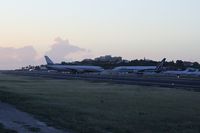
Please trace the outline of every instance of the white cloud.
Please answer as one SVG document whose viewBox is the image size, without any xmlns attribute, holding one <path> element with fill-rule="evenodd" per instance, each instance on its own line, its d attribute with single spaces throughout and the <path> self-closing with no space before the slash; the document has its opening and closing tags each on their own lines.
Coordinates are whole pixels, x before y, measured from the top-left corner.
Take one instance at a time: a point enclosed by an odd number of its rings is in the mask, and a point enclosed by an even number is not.
<svg viewBox="0 0 200 133">
<path fill-rule="evenodd" d="M 85 55 L 86 54 L 90 53 L 89 52 L 88 50 L 78 47 L 74 45 L 70 44 L 68 40 L 64 40 L 60 38 L 56 38 L 55 41 L 56 42 L 52 45 L 50 50 L 46 52 L 46 56 L 47 55 L 52 58 L 55 62 L 59 62 L 67 60 L 69 61 L 70 60 L 79 59 Z M 81 54 L 81 57 L 80 56 Z"/>
<path fill-rule="evenodd" d="M 4 70 L 11 69 L 22 68 L 20 67 L 31 65 L 45 64 L 45 62 L 44 57 L 39 57 L 39 55 L 38 53 L 33 46 L 26 46 L 24 47 L 19 48 L 7 47 L 0 47 L 0 67 L 1 71 L 3 68 Z M 82 48 L 80 48 L 74 45 L 70 44 L 68 40 L 64 40 L 60 38 L 56 38 L 55 41 L 55 42 L 50 48 L 50 50 L 45 53 L 47 55 L 53 59 L 53 61 L 57 62 L 73 60 L 79 60 L 85 58 L 85 57 L 90 55 L 91 58 L 91 54 L 89 51 Z"/>
<path fill-rule="evenodd" d="M 35 49 L 31 46 L 27 46 L 20 48 L 16 48 L 8 47 L 10 48 L 0 47 L 0 69 L 10 69 L 19 68 L 23 66 L 36 64 L 37 60 L 36 62 L 37 53 Z"/>
</svg>

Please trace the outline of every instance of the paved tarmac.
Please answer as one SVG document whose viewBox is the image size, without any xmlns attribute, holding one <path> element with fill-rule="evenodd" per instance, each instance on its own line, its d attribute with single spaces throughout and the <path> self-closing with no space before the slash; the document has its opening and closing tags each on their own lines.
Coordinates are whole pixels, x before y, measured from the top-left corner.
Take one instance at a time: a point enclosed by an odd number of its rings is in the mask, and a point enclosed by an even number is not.
<svg viewBox="0 0 200 133">
<path fill-rule="evenodd" d="M 34 118 L 34 117 L 27 113 L 21 111 L 15 108 L 15 107 L 5 103 L 0 102 L 0 123 L 4 125 L 7 129 L 11 129 L 16 131 L 20 133 L 55 133 L 69 133 L 48 126 L 44 123 Z"/>
<path fill-rule="evenodd" d="M 109 82 L 121 84 L 133 84 L 138 85 L 155 86 L 168 87 L 179 88 L 183 88 L 197 91 L 199 90 L 200 92 L 200 77 L 181 77 L 177 78 L 176 76 L 158 75 L 139 75 L 135 74 L 115 75 L 111 75 L 91 74 L 70 74 L 57 72 L 37 71 L 4 71 L 3 73 L 7 74 L 11 74 L 27 76 L 40 77 L 51 78 L 58 79 L 77 80 L 87 80 L 97 82 Z"/>
</svg>

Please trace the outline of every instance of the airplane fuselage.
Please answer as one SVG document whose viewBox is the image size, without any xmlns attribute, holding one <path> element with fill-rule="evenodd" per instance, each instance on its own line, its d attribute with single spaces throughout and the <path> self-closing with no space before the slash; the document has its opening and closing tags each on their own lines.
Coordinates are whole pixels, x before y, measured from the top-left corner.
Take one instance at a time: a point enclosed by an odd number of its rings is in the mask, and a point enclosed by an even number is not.
<svg viewBox="0 0 200 133">
<path fill-rule="evenodd" d="M 55 64 L 51 65 L 47 65 L 46 67 L 51 70 L 63 71 L 67 71 L 80 72 L 102 72 L 104 69 L 100 67 L 96 66 L 86 66 L 72 65 L 64 65 Z"/>
<path fill-rule="evenodd" d="M 189 68 L 184 71 L 167 71 L 163 72 L 163 74 L 174 75 L 185 75 L 196 76 L 200 76 L 200 71 L 197 69 Z"/>
<path fill-rule="evenodd" d="M 150 72 L 154 72 L 158 73 L 162 71 L 163 70 L 163 66 L 165 62 L 166 58 L 165 58 L 156 66 L 123 66 L 115 67 L 113 70 L 113 71 L 123 73 L 125 72 L 128 73 L 126 72 L 131 73 L 137 73 Z"/>
<path fill-rule="evenodd" d="M 117 67 L 113 69 L 113 71 L 122 72 L 131 72 L 129 73 L 133 72 L 132 73 L 136 72 L 147 71 L 155 71 L 156 67 L 157 66 L 119 66 L 121 67 Z"/>
</svg>

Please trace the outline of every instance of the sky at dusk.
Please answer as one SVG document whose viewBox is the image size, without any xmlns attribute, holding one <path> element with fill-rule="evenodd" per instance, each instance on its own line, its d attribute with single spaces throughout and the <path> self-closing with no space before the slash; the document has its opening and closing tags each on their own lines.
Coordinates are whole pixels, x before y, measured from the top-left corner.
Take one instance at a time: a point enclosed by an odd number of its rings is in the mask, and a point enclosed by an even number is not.
<svg viewBox="0 0 200 133">
<path fill-rule="evenodd" d="M 11 69 L 20 67 L 24 65 L 45 63 L 42 55 L 49 55 L 55 62 L 59 62 L 63 60 L 69 61 L 76 60 L 80 60 L 84 58 L 94 58 L 101 55 L 106 55 L 121 56 L 127 59 L 146 58 L 157 60 L 161 60 L 164 56 L 169 60 L 175 60 L 180 59 L 200 62 L 200 0 L 0 0 L 0 69 Z"/>
</svg>

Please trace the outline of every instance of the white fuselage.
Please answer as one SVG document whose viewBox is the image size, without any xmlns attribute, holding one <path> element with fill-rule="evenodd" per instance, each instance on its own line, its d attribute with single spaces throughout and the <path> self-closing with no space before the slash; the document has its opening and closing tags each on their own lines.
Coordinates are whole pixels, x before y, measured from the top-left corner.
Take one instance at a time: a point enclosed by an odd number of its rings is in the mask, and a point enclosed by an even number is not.
<svg viewBox="0 0 200 133">
<path fill-rule="evenodd" d="M 200 71 L 197 69 L 191 68 L 189 68 L 183 71 L 167 71 L 163 72 L 163 74 L 172 75 L 187 75 L 196 76 L 200 76 Z"/>
<path fill-rule="evenodd" d="M 118 72 L 130 72 L 135 73 L 133 72 L 147 71 L 155 71 L 157 67 L 155 66 L 118 66 L 120 67 L 116 67 L 112 70 Z"/>
<path fill-rule="evenodd" d="M 63 71 L 69 71 L 84 72 L 102 72 L 104 69 L 98 66 L 86 66 L 72 65 L 63 65 L 53 64 L 51 65 L 47 65 L 47 68 L 52 70 Z"/>
</svg>

